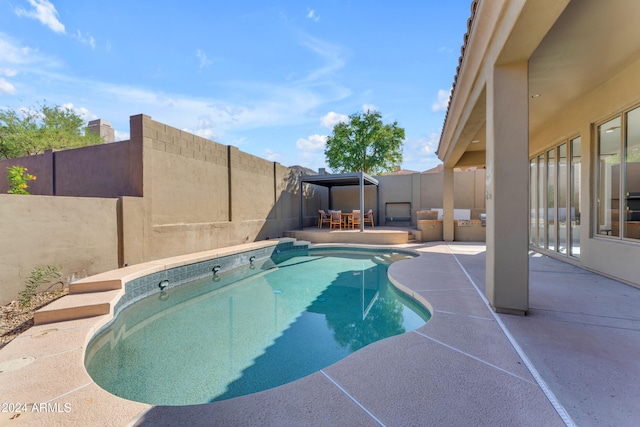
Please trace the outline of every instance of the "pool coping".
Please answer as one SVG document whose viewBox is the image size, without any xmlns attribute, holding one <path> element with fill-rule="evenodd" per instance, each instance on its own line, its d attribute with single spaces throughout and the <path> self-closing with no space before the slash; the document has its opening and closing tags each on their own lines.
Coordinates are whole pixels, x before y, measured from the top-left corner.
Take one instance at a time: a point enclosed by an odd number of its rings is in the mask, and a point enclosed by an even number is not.
<svg viewBox="0 0 640 427">
<path fill-rule="evenodd" d="M 415 331 L 377 342 L 320 371 L 294 382 L 266 391 L 210 404 L 173 407 L 148 405 L 116 397 L 99 388 L 88 375 L 84 366 L 84 354 L 89 341 L 113 316 L 113 312 L 95 317 L 34 326 L 0 351 L 0 366 L 5 366 L 0 387 L 2 402 L 24 403 L 26 411 L 0 413 L 0 425 L 12 416 L 26 425 L 88 425 L 172 425 L 177 421 L 193 425 L 332 425 L 421 425 L 428 419 L 449 424 L 519 424 L 526 420 L 545 425 L 562 425 L 566 424 L 499 325 L 468 276 L 462 272 L 447 244 L 436 242 L 424 244 L 393 245 L 386 248 L 410 249 L 419 253 L 419 257 L 394 263 L 389 267 L 389 277 L 397 288 L 427 306 L 433 316 L 425 325 Z M 128 279 L 164 266 L 190 263 L 188 255 L 132 267 L 119 273 Z M 243 252 L 254 243 L 212 252 L 236 251 Z M 6 368 L 8 361 L 22 361 L 27 365 L 17 368 Z M 117 299 L 118 290 L 112 290 L 111 298 Z M 103 277 L 110 280 L 110 272 Z"/>
</svg>

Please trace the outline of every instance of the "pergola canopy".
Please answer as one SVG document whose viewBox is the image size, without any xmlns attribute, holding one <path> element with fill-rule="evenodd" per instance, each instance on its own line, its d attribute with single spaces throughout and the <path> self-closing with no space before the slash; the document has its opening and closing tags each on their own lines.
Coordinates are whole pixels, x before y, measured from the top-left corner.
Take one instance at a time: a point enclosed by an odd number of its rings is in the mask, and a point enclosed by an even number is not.
<svg viewBox="0 0 640 427">
<path fill-rule="evenodd" d="M 333 174 L 305 175 L 301 176 L 300 182 L 299 201 L 299 229 L 303 230 L 303 185 L 304 183 L 322 186 L 329 188 L 329 204 L 331 207 L 331 187 L 338 186 L 359 186 L 360 204 L 360 211 L 364 213 L 364 185 L 375 185 L 377 189 L 379 184 L 378 180 L 363 172 L 351 172 L 353 173 Z M 364 231 L 364 221 L 361 221 L 360 227 L 360 231 Z"/>
</svg>

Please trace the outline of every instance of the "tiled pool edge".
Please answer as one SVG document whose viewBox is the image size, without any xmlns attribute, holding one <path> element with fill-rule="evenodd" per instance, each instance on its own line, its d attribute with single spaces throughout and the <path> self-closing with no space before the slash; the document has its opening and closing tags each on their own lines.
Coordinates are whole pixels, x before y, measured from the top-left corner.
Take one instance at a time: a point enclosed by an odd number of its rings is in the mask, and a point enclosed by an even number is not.
<svg viewBox="0 0 640 427">
<path fill-rule="evenodd" d="M 274 253 L 306 251 L 310 245 L 306 242 L 297 242 L 292 239 L 282 239 L 273 245 L 220 255 L 209 259 L 177 266 L 168 263 L 165 269 L 127 281 L 123 284 L 125 292 L 113 308 L 113 314 L 114 318 L 125 308 L 145 298 L 179 286 L 187 282 L 213 276 L 217 273 L 222 273 L 253 264 L 260 265 L 268 261 Z M 182 256 L 180 264 L 183 264 Z M 215 273 L 213 268 L 217 268 Z M 164 286 L 160 287 L 162 282 Z"/>
</svg>

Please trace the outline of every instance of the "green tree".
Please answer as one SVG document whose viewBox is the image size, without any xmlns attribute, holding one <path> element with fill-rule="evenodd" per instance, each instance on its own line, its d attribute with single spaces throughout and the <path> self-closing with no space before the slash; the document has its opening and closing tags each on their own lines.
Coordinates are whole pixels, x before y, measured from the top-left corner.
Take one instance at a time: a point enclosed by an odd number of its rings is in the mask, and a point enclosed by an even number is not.
<svg viewBox="0 0 640 427">
<path fill-rule="evenodd" d="M 0 110 L 0 158 L 13 158 L 43 153 L 45 150 L 73 148 L 102 143 L 103 141 L 99 135 L 86 129 L 83 119 L 71 109 L 65 107 L 41 105 L 38 110 L 30 109 L 21 109 L 17 110 L 7 109 Z"/>
<path fill-rule="evenodd" d="M 387 171 L 393 171 L 402 161 L 402 146 L 405 135 L 404 129 L 399 127 L 396 121 L 386 125 L 382 123 L 381 114 L 376 111 L 369 111 L 363 114 L 357 113 L 350 115 L 348 123 L 339 123 L 334 127 L 332 135 L 328 137 L 324 153 L 329 167 L 341 173 L 362 171 L 368 174 L 377 174 Z"/>
</svg>

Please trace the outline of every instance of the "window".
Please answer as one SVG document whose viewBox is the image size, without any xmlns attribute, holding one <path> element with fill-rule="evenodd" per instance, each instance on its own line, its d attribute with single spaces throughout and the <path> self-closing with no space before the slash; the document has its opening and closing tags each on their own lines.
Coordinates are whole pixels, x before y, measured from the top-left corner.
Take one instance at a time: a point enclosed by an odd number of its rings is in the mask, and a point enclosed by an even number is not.
<svg viewBox="0 0 640 427">
<path fill-rule="evenodd" d="M 580 197 L 581 179 L 580 175 L 581 167 L 581 138 L 577 137 L 560 144 L 544 153 L 530 159 L 530 246 L 542 248 L 567 256 L 580 257 Z"/>
<path fill-rule="evenodd" d="M 544 154 L 538 155 L 538 222 L 537 220 L 538 228 L 538 247 L 543 248 L 545 247 L 544 238 L 544 210 L 545 212 L 544 203 L 544 183 L 545 171 Z"/>
<path fill-rule="evenodd" d="M 538 246 L 537 204 L 537 192 L 536 188 L 537 180 L 537 163 L 536 158 L 530 159 L 530 195 L 529 193 L 530 217 L 529 244 L 532 246 Z"/>
<path fill-rule="evenodd" d="M 598 126 L 597 157 L 598 177 L 596 198 L 597 202 L 596 217 L 597 217 L 596 234 L 609 237 L 640 240 L 640 108 L 635 108 Z"/>
<path fill-rule="evenodd" d="M 598 127 L 598 166 L 599 170 L 598 175 L 597 216 L 597 233 L 602 235 L 619 236 L 619 225 L 620 169 L 621 135 L 620 129 L 622 120 L 618 117 L 603 124 Z"/>
<path fill-rule="evenodd" d="M 556 216 L 557 220 L 555 225 L 557 240 L 557 251 L 563 254 L 567 253 L 568 230 L 567 223 L 568 225 L 567 188 L 568 183 L 567 168 L 567 143 L 559 145 L 558 150 L 557 175 L 557 194 L 556 207 L 557 205 Z"/>
<path fill-rule="evenodd" d="M 556 241 L 555 230 L 556 218 L 555 213 L 556 183 L 555 153 L 555 149 L 547 151 L 547 182 L 546 213 L 547 221 L 546 225 L 547 237 L 547 243 L 546 248 L 552 251 L 556 249 Z"/>
<path fill-rule="evenodd" d="M 570 255 L 574 257 L 580 257 L 580 199 L 581 177 L 581 138 L 577 137 L 570 141 L 571 158 L 570 165 L 570 203 L 569 207 L 570 211 Z"/>
<path fill-rule="evenodd" d="M 640 108 L 636 108 L 626 114 L 625 162 L 625 194 L 625 212 L 626 210 L 624 229 L 625 238 L 640 239 Z"/>
</svg>

